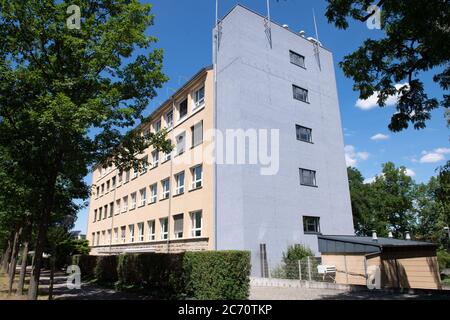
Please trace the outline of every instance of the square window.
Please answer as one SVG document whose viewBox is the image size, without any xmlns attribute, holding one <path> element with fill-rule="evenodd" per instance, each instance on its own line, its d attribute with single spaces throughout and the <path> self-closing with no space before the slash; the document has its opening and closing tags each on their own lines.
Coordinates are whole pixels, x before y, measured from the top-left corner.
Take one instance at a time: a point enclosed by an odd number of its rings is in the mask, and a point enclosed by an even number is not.
<svg viewBox="0 0 450 320">
<path fill-rule="evenodd" d="M 305 57 L 299 54 L 292 51 L 290 51 L 290 62 L 295 65 L 305 68 Z"/>
<path fill-rule="evenodd" d="M 303 223 L 304 233 L 313 233 L 315 234 L 320 233 L 320 219 L 319 217 L 303 216 Z"/>
<path fill-rule="evenodd" d="M 296 125 L 296 134 L 297 140 L 307 142 L 312 143 L 312 129 L 308 128 L 298 125 Z"/>
<path fill-rule="evenodd" d="M 301 185 L 310 186 L 316 186 L 316 171 L 305 169 L 300 169 L 300 183 Z"/>
<path fill-rule="evenodd" d="M 293 85 L 293 95 L 294 99 L 299 100 L 304 102 L 308 102 L 308 90 L 305 89 L 297 86 Z"/>
</svg>

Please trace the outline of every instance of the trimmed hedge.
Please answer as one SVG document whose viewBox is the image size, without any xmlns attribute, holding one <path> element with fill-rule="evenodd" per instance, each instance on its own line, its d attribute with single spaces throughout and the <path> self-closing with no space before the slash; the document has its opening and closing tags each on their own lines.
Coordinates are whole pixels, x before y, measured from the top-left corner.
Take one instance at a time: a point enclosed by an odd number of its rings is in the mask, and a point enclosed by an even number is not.
<svg viewBox="0 0 450 320">
<path fill-rule="evenodd" d="M 81 277 L 84 278 L 88 279 L 96 277 L 95 276 L 95 270 L 97 263 L 98 256 L 86 255 L 74 255 L 72 258 L 72 264 L 77 265 L 79 266 L 81 273 Z"/>
<path fill-rule="evenodd" d="M 118 279 L 118 274 L 117 270 L 118 264 L 118 256 L 98 256 L 96 265 L 94 271 L 95 276 L 96 280 L 100 283 L 115 283 Z"/>
<path fill-rule="evenodd" d="M 154 294 L 159 298 L 178 298 L 189 297 L 198 299 L 219 300 L 232 299 L 236 300 L 247 299 L 249 294 L 250 252 L 244 251 L 202 251 L 174 254 L 149 253 L 139 254 L 123 254 L 119 256 L 74 256 L 72 261 L 80 266 L 83 277 L 90 278 L 95 277 L 97 281 L 104 283 L 111 283 L 116 281 L 116 287 L 121 290 L 142 290 Z"/>
<path fill-rule="evenodd" d="M 186 294 L 197 299 L 208 300 L 236 300 L 247 299 L 249 294 L 250 280 L 249 281 L 250 271 L 250 252 L 244 251 L 202 251 L 198 252 L 186 252 L 184 259 L 184 263 L 185 275 L 187 280 L 186 287 Z"/>
</svg>

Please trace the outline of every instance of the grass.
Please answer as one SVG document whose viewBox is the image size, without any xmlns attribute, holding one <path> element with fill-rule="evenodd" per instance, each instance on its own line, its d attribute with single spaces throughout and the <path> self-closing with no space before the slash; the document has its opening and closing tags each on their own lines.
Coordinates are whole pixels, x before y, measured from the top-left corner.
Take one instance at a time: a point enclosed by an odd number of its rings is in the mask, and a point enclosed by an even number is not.
<svg viewBox="0 0 450 320">
<path fill-rule="evenodd" d="M 8 276 L 4 272 L 0 272 L 0 300 L 25 300 L 27 299 L 26 295 L 18 296 L 13 293 L 14 294 L 10 295 L 8 293 Z"/>
</svg>

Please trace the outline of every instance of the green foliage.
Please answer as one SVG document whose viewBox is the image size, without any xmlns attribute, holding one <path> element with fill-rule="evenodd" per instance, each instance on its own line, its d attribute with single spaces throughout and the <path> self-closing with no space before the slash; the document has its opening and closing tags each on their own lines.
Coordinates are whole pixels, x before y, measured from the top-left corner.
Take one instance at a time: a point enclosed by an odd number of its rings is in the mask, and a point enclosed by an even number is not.
<svg viewBox="0 0 450 320">
<path fill-rule="evenodd" d="M 104 283 L 108 284 L 111 283 L 115 283 L 118 279 L 118 270 L 117 272 L 118 264 L 118 256 L 98 256 L 97 259 L 95 268 L 94 272 L 96 280 L 100 283 Z"/>
<path fill-rule="evenodd" d="M 283 262 L 282 267 L 284 270 L 284 274 L 285 278 L 290 279 L 299 279 L 299 264 L 298 266 L 299 261 L 309 257 L 314 257 L 313 251 L 309 248 L 303 245 L 299 244 L 294 245 L 288 246 L 287 250 L 283 254 L 283 259 L 282 257 Z M 303 271 L 305 277 L 307 271 L 305 268 Z"/>
<path fill-rule="evenodd" d="M 186 274 L 188 296 L 192 296 L 198 299 L 216 300 L 247 299 L 249 294 L 250 256 L 250 252 L 244 251 L 208 251 L 204 252 L 186 252 L 184 259 L 184 267 Z"/>
<path fill-rule="evenodd" d="M 97 256 L 87 255 L 74 255 L 72 258 L 72 264 L 77 265 L 79 266 L 81 273 L 81 277 L 84 279 L 91 279 L 95 277 L 96 266 L 98 257 Z"/>
<path fill-rule="evenodd" d="M 444 269 L 450 268 L 450 253 L 447 251 L 443 249 L 441 249 L 437 251 L 437 258 L 440 270 L 441 271 Z"/>
<path fill-rule="evenodd" d="M 120 255 L 117 269 L 118 277 L 118 288 L 126 288 L 141 289 L 150 292 L 156 292 L 165 297 L 177 297 L 184 292 L 183 254 L 170 254 L 146 253 L 144 254 L 126 254 Z"/>
<path fill-rule="evenodd" d="M 431 111 L 440 105 L 447 110 L 450 106 L 450 95 L 444 94 L 442 99 L 429 97 L 425 90 L 420 74 L 427 72 L 434 72 L 433 80 L 444 90 L 448 90 L 450 86 L 450 21 L 449 17 L 450 7 L 450 1 L 434 0 L 403 0 L 389 1 L 381 0 L 377 1 L 365 0 L 328 0 L 326 15 L 330 23 L 334 23 L 337 28 L 346 29 L 349 25 L 349 17 L 363 23 L 373 15 L 366 12 L 367 8 L 372 4 L 381 6 L 381 24 L 383 31 L 382 36 L 376 39 L 371 38 L 364 41 L 363 45 L 354 52 L 346 56 L 340 64 L 346 76 L 352 78 L 354 82 L 353 88 L 359 92 L 361 99 L 366 99 L 374 93 L 378 95 L 378 105 L 384 106 L 388 97 L 397 93 L 400 97 L 396 107 L 396 111 L 391 118 L 389 129 L 393 131 L 400 131 L 412 124 L 416 130 L 426 127 L 426 122 L 431 116 Z"/>
</svg>

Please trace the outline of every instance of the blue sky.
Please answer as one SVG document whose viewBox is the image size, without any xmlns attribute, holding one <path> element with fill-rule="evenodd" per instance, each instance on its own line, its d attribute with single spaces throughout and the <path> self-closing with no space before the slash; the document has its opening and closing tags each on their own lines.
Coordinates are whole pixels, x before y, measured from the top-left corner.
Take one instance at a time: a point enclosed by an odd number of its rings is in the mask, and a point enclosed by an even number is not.
<svg viewBox="0 0 450 320">
<path fill-rule="evenodd" d="M 314 7 L 320 40 L 322 44 L 333 52 L 336 70 L 337 83 L 348 164 L 356 166 L 368 180 L 380 172 L 382 163 L 393 161 L 397 166 L 404 165 L 416 181 L 425 182 L 434 174 L 436 168 L 450 158 L 449 131 L 445 123 L 442 110 L 433 111 L 432 120 L 428 122 L 426 129 L 418 131 L 411 128 L 399 133 L 390 133 L 387 127 L 394 107 L 388 106 L 382 109 L 366 101 L 357 105 L 358 94 L 352 90 L 353 81 L 345 77 L 337 63 L 345 56 L 358 48 L 366 38 L 379 38 L 383 34 L 378 30 L 369 30 L 364 23 L 351 23 L 350 28 L 346 30 L 339 30 L 327 22 L 324 14 L 326 6 L 326 0 L 271 0 L 271 15 L 273 20 L 281 24 L 288 24 L 293 31 L 305 30 L 307 36 L 315 36 L 312 13 Z M 170 79 L 160 91 L 158 96 L 147 108 L 145 115 L 149 114 L 178 88 L 202 67 L 212 64 L 212 54 L 211 33 L 215 18 L 215 0 L 152 0 L 153 8 L 156 24 L 148 29 L 148 34 L 155 36 L 160 40 L 155 46 L 164 49 L 164 71 Z M 219 16 L 224 16 L 237 2 L 261 13 L 266 13 L 266 0 L 220 0 Z M 430 95 L 441 98 L 442 90 L 432 82 L 432 72 L 421 76 Z M 85 232 L 87 223 L 87 208 L 79 212 L 75 229 Z M 90 174 L 85 180 L 91 184 Z"/>
</svg>

